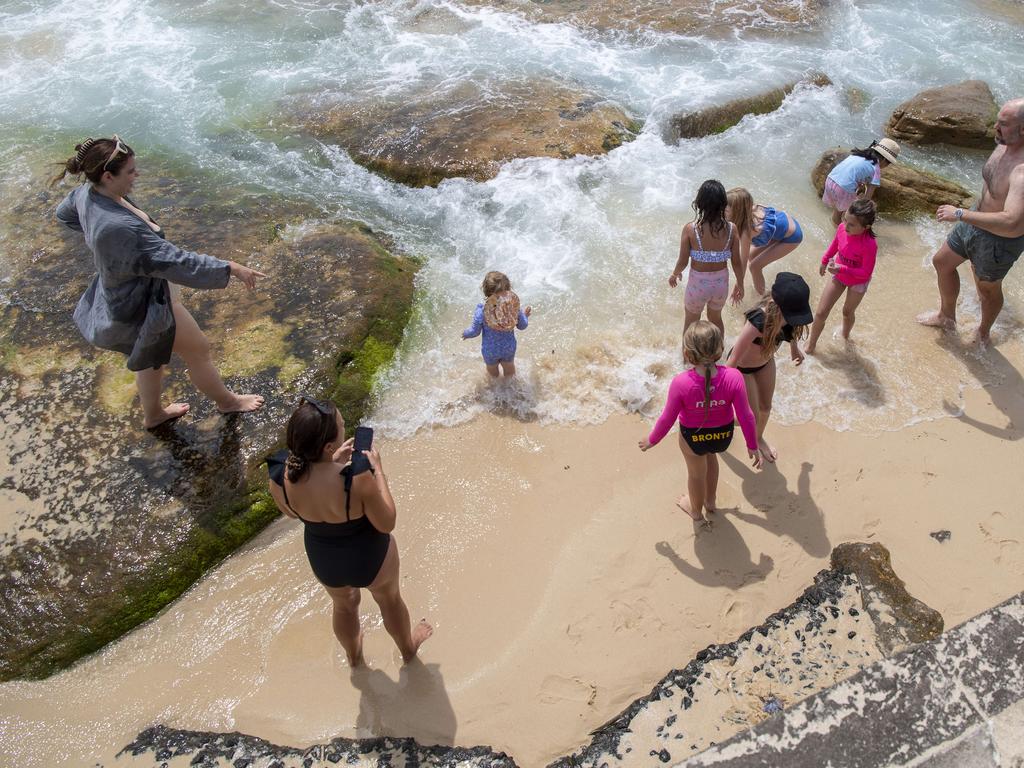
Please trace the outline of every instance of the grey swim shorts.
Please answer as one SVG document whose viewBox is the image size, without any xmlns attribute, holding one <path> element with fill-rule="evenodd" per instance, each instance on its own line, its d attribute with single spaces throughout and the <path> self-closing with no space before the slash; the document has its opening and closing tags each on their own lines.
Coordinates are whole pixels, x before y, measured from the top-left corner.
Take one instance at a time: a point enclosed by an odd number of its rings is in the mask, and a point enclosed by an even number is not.
<svg viewBox="0 0 1024 768">
<path fill-rule="evenodd" d="M 998 281 L 1003 279 L 1024 250 L 1024 237 L 1008 238 L 998 236 L 961 221 L 954 226 L 947 239 L 948 246 L 960 257 L 970 260 L 978 279 L 984 281 Z"/>
</svg>

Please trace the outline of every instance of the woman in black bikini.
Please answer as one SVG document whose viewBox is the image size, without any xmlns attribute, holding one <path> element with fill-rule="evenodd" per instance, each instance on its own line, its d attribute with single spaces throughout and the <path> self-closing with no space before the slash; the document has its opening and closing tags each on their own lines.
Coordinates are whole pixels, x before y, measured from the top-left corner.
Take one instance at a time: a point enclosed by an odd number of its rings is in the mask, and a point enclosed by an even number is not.
<svg viewBox="0 0 1024 768">
<path fill-rule="evenodd" d="M 281 513 L 303 521 L 305 549 L 313 572 L 333 600 L 333 629 L 353 668 L 362 663 L 362 636 L 359 619 L 360 588 L 368 588 L 380 608 L 385 627 L 407 663 L 415 657 L 419 647 L 434 631 L 425 618 L 412 628 L 409 613 L 399 591 L 399 553 L 391 533 L 396 523 L 396 508 L 376 450 L 366 451 L 372 471 L 349 475 L 353 441 L 345 439 L 345 423 L 334 404 L 304 397 L 290 419 L 287 428 L 287 450 L 269 458 L 270 491 Z"/>
<path fill-rule="evenodd" d="M 789 342 L 791 357 L 798 366 L 804 361 L 804 355 L 798 344 L 814 317 L 809 304 L 809 288 L 803 278 L 793 273 L 781 272 L 777 276 L 769 295 L 764 297 L 757 306 L 745 313 L 746 322 L 728 355 L 728 366 L 737 368 L 744 376 L 749 403 L 755 416 L 759 449 L 765 461 L 774 462 L 778 453 L 764 440 L 764 432 L 771 412 L 776 380 L 775 354 L 784 341 Z"/>
</svg>

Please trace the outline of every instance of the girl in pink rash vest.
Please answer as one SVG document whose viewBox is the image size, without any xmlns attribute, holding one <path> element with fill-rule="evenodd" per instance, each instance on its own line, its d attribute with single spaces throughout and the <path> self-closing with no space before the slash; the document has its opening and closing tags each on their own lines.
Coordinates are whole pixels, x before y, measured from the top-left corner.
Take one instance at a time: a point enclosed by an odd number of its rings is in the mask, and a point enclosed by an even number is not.
<svg viewBox="0 0 1024 768">
<path fill-rule="evenodd" d="M 726 451 L 732 439 L 734 428 L 734 416 L 739 421 L 753 466 L 760 469 L 762 459 L 758 448 L 754 417 L 748 402 L 743 375 L 735 369 L 716 365 L 724 350 L 722 333 L 715 324 L 700 320 L 689 325 L 683 335 L 684 359 L 694 367 L 677 375 L 670 384 L 666 405 L 649 436 L 638 443 L 642 451 L 648 450 L 665 436 L 678 417 L 680 428 L 679 445 L 687 467 L 687 492 L 676 503 L 695 521 L 706 520 L 703 511 L 714 512 L 719 474 L 717 454 Z"/>
<path fill-rule="evenodd" d="M 842 338 L 848 340 L 855 321 L 855 311 L 865 296 L 876 262 L 877 244 L 871 227 L 876 217 L 876 206 L 873 201 L 860 199 L 851 204 L 844 215 L 844 221 L 839 225 L 834 239 L 822 258 L 819 274 L 825 277 L 826 271 L 832 276 L 827 280 L 816 309 L 808 343 L 805 350 L 807 354 L 814 354 L 817 342 L 831 311 L 844 291 L 848 291 L 843 306 Z"/>
</svg>

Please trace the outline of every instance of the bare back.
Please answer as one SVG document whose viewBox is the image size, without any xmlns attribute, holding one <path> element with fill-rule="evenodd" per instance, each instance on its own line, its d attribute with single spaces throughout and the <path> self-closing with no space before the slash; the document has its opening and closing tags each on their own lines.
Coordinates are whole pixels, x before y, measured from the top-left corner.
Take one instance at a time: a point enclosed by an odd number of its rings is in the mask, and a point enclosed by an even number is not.
<svg viewBox="0 0 1024 768">
<path fill-rule="evenodd" d="M 312 522 L 340 523 L 350 519 L 354 520 L 364 516 L 364 505 L 354 482 L 349 512 L 346 516 L 346 493 L 344 489 L 344 478 L 340 475 L 343 465 L 332 462 L 317 462 L 312 464 L 307 474 L 294 484 L 285 479 L 289 501 L 293 509 L 298 509 L 305 520 Z"/>
</svg>

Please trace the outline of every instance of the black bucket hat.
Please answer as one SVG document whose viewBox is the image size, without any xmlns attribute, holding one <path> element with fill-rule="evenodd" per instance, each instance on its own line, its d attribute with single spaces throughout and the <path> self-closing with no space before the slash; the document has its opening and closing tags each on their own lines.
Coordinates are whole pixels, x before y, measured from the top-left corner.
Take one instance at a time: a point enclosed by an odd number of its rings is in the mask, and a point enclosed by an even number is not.
<svg viewBox="0 0 1024 768">
<path fill-rule="evenodd" d="M 808 284 L 800 275 L 788 272 L 782 272 L 777 275 L 771 290 L 771 297 L 779 307 L 786 323 L 794 327 L 811 324 L 813 320 L 813 314 L 809 302 L 810 292 Z"/>
</svg>

